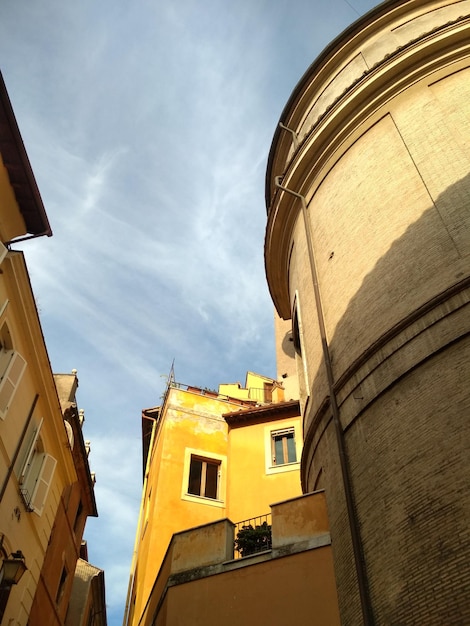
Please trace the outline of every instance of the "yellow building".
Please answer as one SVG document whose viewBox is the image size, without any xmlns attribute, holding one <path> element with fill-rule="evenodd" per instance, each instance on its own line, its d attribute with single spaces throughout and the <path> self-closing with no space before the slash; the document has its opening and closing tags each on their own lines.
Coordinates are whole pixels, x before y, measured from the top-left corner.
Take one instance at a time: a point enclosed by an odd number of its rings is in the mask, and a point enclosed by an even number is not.
<svg viewBox="0 0 470 626">
<path fill-rule="evenodd" d="M 52 234 L 19 131 L 3 80 L 0 75 L 0 365 L 0 620 L 2 624 L 14 624 L 18 626 L 51 626 L 64 624 L 86 517 L 96 513 L 93 490 L 81 432 L 73 402 L 61 407 L 43 336 L 23 254 L 12 249 L 14 244 L 29 238 Z M 72 374 L 73 399 L 77 378 Z M 16 577 L 11 576 L 11 567 L 16 568 Z"/>
<path fill-rule="evenodd" d="M 174 534 L 151 595 L 159 600 L 152 606 L 146 623 L 158 626 L 177 626 L 183 624 L 198 626 L 230 626 L 268 624 L 295 624 L 299 626 L 340 626 L 340 622 L 324 493 L 319 492 L 284 501 L 272 506 L 272 531 L 269 549 L 237 559 L 233 559 L 233 543 L 236 529 L 230 521 L 225 519 Z"/>
<path fill-rule="evenodd" d="M 269 156 L 266 184 L 268 216 L 265 251 L 267 279 L 278 314 L 290 322 L 298 369 L 305 439 L 301 473 L 303 490 L 326 489 L 342 622 L 346 624 L 470 624 L 469 572 L 470 554 L 469 516 L 470 360 L 470 2 L 466 0 L 393 0 L 382 3 L 351 26 L 326 48 L 301 79 L 283 110 Z"/>
<path fill-rule="evenodd" d="M 261 534 L 255 541 L 260 549 L 270 550 L 270 533 L 263 530 L 271 526 L 270 504 L 301 495 L 299 476 L 302 436 L 298 400 L 284 401 L 283 386 L 271 379 L 248 372 L 246 386 L 221 384 L 218 391 L 203 390 L 195 387 L 179 385 L 170 379 L 162 406 L 143 411 L 144 483 L 141 510 L 124 624 L 132 626 L 153 624 L 161 601 L 159 583 L 165 574 L 161 568 L 173 537 L 176 533 L 220 520 L 231 520 L 232 536 L 225 540 L 230 560 L 234 558 L 234 539 L 242 529 Z M 239 548 L 246 557 L 246 546 L 242 546 L 240 541 Z"/>
</svg>

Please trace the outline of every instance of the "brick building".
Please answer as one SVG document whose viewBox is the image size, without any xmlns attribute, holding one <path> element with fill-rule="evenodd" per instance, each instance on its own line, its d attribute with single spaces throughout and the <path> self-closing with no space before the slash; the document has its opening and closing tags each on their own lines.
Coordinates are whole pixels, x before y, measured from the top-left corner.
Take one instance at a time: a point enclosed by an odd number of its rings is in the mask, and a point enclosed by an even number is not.
<svg viewBox="0 0 470 626">
<path fill-rule="evenodd" d="M 269 155 L 266 186 L 268 217 L 265 251 L 267 279 L 278 314 L 283 320 L 291 320 L 304 424 L 304 449 L 300 474 L 305 493 L 324 487 L 327 499 L 340 608 L 343 624 L 469 624 L 470 534 L 469 528 L 470 498 L 467 484 L 470 399 L 470 153 L 470 1 L 394 0 L 383 3 L 356 22 L 329 45 L 301 79 L 283 111 Z"/>
</svg>

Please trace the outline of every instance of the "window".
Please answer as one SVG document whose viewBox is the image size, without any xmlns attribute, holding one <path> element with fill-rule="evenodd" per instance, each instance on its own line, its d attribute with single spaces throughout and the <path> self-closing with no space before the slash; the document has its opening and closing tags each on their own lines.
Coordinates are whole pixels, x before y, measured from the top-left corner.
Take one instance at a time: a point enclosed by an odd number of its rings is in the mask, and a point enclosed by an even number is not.
<svg viewBox="0 0 470 626">
<path fill-rule="evenodd" d="M 25 369 L 26 363 L 22 356 L 14 350 L 9 328 L 5 322 L 0 331 L 0 417 L 4 419 Z"/>
<path fill-rule="evenodd" d="M 19 476 L 20 490 L 28 510 L 33 511 L 40 515 L 42 514 L 55 469 L 56 461 L 53 457 L 45 452 L 42 440 L 40 436 L 40 431 L 42 424 L 42 419 L 40 424 L 34 429 L 32 438 L 25 462 Z"/>
<path fill-rule="evenodd" d="M 282 429 L 284 430 L 275 431 L 271 433 L 272 453 L 272 465 L 282 465 L 290 463 L 295 463 L 297 460 L 294 428 Z"/>
<path fill-rule="evenodd" d="M 188 494 L 214 499 L 218 499 L 218 490 L 220 462 L 215 460 L 202 458 L 192 455 L 191 456 L 188 486 Z"/>
<path fill-rule="evenodd" d="M 299 470 L 302 451 L 302 433 L 301 416 L 295 417 L 269 423 L 264 428 L 265 475 L 278 474 L 288 472 L 294 472 Z"/>
<path fill-rule="evenodd" d="M 56 596 L 56 604 L 60 604 L 61 601 L 63 596 L 68 574 L 66 567 L 64 565 L 61 575 Z"/>
<path fill-rule="evenodd" d="M 296 292 L 294 302 L 292 316 L 292 335 L 296 359 L 297 370 L 299 382 L 299 389 L 301 408 L 302 412 L 304 412 L 310 393 L 310 388 L 308 374 L 306 352 L 304 348 L 304 339 L 302 325 L 302 319 L 300 309 L 298 292 Z"/>
<path fill-rule="evenodd" d="M 76 535 L 81 527 L 81 523 L 82 515 L 84 509 L 82 501 L 80 499 L 76 514 L 74 524 L 74 532 Z"/>
<path fill-rule="evenodd" d="M 181 484 L 181 499 L 202 506 L 209 506 L 224 509 L 226 496 L 227 462 L 227 457 L 212 450 L 185 447 L 184 456 L 183 473 Z"/>
</svg>

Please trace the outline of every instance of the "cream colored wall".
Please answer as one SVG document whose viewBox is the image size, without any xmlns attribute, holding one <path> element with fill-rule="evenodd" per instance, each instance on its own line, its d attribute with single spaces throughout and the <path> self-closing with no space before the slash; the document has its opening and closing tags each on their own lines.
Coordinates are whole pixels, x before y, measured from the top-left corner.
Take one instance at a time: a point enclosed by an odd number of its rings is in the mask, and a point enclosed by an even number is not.
<svg viewBox="0 0 470 626">
<path fill-rule="evenodd" d="M 8 322 L 15 349 L 25 358 L 27 365 L 6 415 L 0 422 L 0 474 L 5 491 L 0 502 L 0 533 L 4 534 L 4 546 L 7 552 L 22 550 L 28 569 L 19 583 L 13 587 L 5 612 L 4 623 L 11 619 L 20 626 L 26 625 L 60 498 L 65 486 L 77 480 L 66 433 L 52 376 L 23 257 L 20 253 L 10 253 L 2 263 L 0 279 L 0 307 L 9 300 L 0 320 L 0 324 Z M 33 412 L 31 425 L 44 419 L 41 435 L 46 451 L 56 459 L 57 463 L 42 515 L 28 511 L 19 492 L 20 487 L 17 478 L 31 434 L 31 427 L 27 430 L 26 438 L 18 452 L 20 439 L 37 393 L 39 397 Z M 9 473 L 14 464 L 14 471 Z"/>
<path fill-rule="evenodd" d="M 309 206 L 318 276 L 321 289 L 327 336 L 335 337 L 338 347 L 333 354 L 335 378 L 339 378 L 345 370 L 376 338 L 435 294 L 445 289 L 457 277 L 468 273 L 467 253 L 470 245 L 468 205 L 470 194 L 463 180 L 469 170 L 470 114 L 457 107 L 456 101 L 469 102 L 470 69 L 459 63 L 458 71 L 447 69 L 448 79 L 441 70 L 434 78 L 427 78 L 382 107 L 362 129 L 361 133 L 349 147 L 343 145 L 317 185 L 311 187 Z M 289 280 L 292 302 L 297 289 L 302 312 L 315 310 L 311 278 L 305 271 L 306 252 L 304 226 L 298 219 L 292 238 L 295 243 L 290 266 Z M 310 319 L 303 327 L 308 370 L 313 380 L 321 366 L 322 357 L 316 319 Z M 355 296 L 366 279 L 370 295 L 368 302 L 355 312 Z M 313 392 L 319 400 L 326 395 L 326 378 L 317 378 L 318 387 Z M 408 237 L 411 225 L 422 222 L 419 247 L 415 237 Z M 402 240 L 399 259 L 394 252 L 398 240 Z M 456 185 L 461 189 L 455 193 L 444 193 Z M 377 260 L 387 258 L 376 273 Z M 348 309 L 347 325 L 344 317 Z"/>
</svg>

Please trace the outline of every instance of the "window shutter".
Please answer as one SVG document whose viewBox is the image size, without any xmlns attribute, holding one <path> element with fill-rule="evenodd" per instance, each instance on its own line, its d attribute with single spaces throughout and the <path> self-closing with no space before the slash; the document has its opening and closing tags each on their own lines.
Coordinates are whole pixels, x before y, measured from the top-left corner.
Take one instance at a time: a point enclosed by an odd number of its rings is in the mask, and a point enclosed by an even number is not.
<svg viewBox="0 0 470 626">
<path fill-rule="evenodd" d="M 8 250 L 5 245 L 1 242 L 0 243 L 0 264 L 2 263 L 4 259 L 8 252 Z"/>
<path fill-rule="evenodd" d="M 26 362 L 20 354 L 15 352 L 12 357 L 3 378 L 0 383 L 0 418 L 4 419 L 13 398 L 15 392 L 23 374 L 26 366 Z"/>
<path fill-rule="evenodd" d="M 43 422 L 42 417 L 38 425 L 34 430 L 25 460 L 20 474 L 18 479 L 20 484 L 24 483 L 27 476 L 31 467 L 33 455 L 34 455 L 36 445 L 40 432 Z"/>
<path fill-rule="evenodd" d="M 44 453 L 40 470 L 37 478 L 35 487 L 31 497 L 30 506 L 40 516 L 43 511 L 45 502 L 50 488 L 55 468 L 57 462 L 51 455 Z"/>
</svg>

